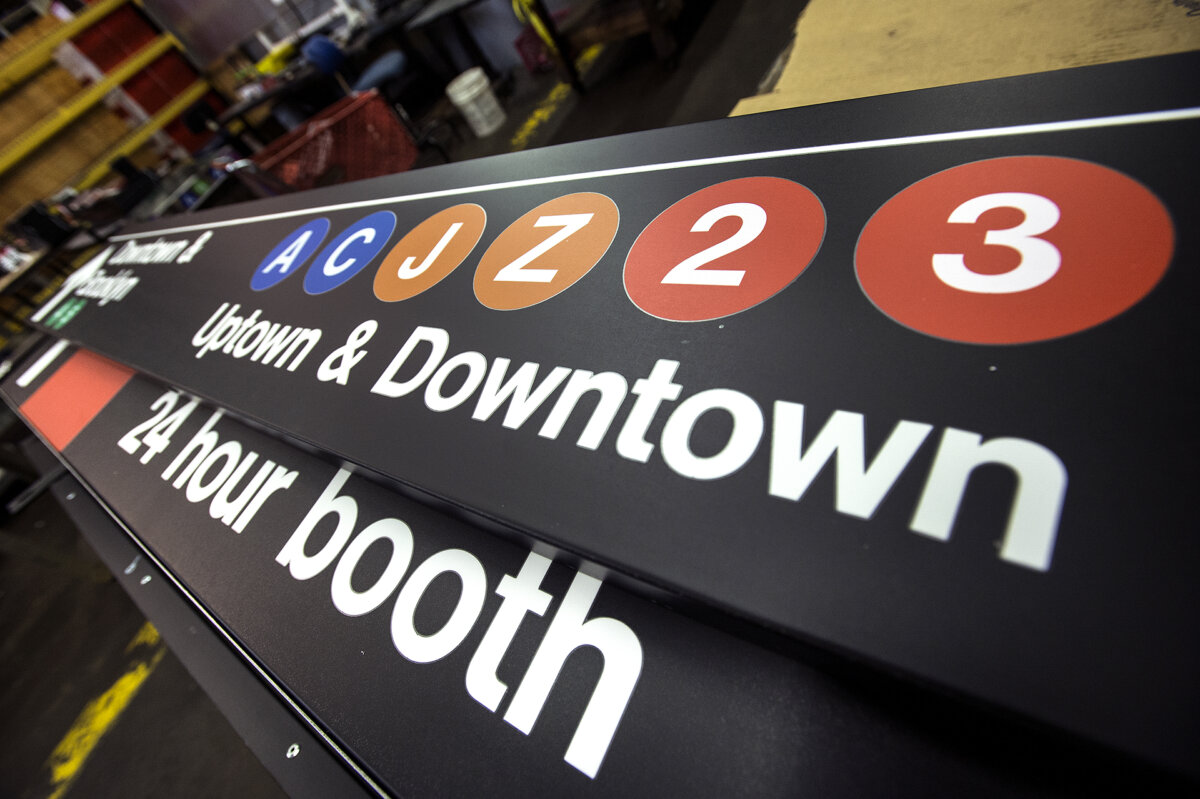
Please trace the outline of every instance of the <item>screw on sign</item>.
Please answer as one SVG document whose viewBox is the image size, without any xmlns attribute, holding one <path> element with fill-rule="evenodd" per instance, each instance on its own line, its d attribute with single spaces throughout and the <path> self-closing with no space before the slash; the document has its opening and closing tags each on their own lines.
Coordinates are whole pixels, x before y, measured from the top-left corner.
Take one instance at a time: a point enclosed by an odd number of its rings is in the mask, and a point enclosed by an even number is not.
<svg viewBox="0 0 1200 799">
<path fill-rule="evenodd" d="M 1151 191 L 1125 174 L 1090 162 L 1057 157 L 1021 156 L 978 161 L 948 169 L 909 186 L 881 207 L 862 230 L 856 253 L 856 269 L 863 291 L 884 314 L 913 330 L 952 341 L 982 344 L 1020 344 L 1058 338 L 1101 324 L 1129 309 L 1151 291 L 1166 271 L 1174 248 L 1174 232 L 1168 212 Z"/>
</svg>

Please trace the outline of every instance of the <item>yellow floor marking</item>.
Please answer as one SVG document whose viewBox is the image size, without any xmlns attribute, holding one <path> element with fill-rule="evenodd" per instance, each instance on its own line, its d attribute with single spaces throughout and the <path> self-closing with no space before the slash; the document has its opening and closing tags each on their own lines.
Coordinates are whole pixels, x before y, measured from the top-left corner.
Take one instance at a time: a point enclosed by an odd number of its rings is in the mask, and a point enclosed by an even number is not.
<svg viewBox="0 0 1200 799">
<path fill-rule="evenodd" d="M 105 733 L 109 730 L 129 704 L 147 678 L 152 673 L 166 651 L 155 628 L 147 621 L 126 647 L 127 654 L 137 650 L 136 656 L 127 669 L 105 692 L 87 704 L 70 729 L 54 749 L 46 764 L 50 772 L 50 799 L 60 799 L 66 792 Z"/>
<path fill-rule="evenodd" d="M 510 140 L 510 147 L 513 152 L 525 149 L 536 133 L 539 127 L 552 118 L 562 104 L 571 96 L 572 88 L 569 84 L 560 81 L 551 90 L 514 134 Z M 585 49 L 576 61 L 577 72 L 582 76 L 588 71 L 604 50 L 604 44 L 595 44 Z"/>
<path fill-rule="evenodd" d="M 125 650 L 126 655 L 130 653 L 139 646 L 154 646 L 158 645 L 161 639 L 157 629 L 147 620 L 130 641 Z"/>
</svg>

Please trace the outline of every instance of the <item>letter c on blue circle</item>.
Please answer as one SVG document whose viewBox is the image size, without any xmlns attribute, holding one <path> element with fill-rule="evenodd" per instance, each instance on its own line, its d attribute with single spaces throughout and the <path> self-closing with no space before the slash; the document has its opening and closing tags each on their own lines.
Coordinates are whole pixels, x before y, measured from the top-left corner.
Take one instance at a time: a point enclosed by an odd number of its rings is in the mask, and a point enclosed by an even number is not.
<svg viewBox="0 0 1200 799">
<path fill-rule="evenodd" d="M 260 263 L 251 279 L 251 288 L 257 292 L 270 288 L 297 271 L 297 267 L 306 261 L 320 245 L 328 232 L 331 225 L 327 218 L 318 218 L 308 222 L 296 229 L 281 241 L 276 246 Z"/>
<path fill-rule="evenodd" d="M 387 243 L 395 227 L 396 217 L 391 211 L 380 211 L 362 218 L 350 226 L 326 246 L 309 267 L 304 280 L 304 290 L 313 295 L 325 293 L 343 284 L 364 268 L 380 251 Z"/>
</svg>

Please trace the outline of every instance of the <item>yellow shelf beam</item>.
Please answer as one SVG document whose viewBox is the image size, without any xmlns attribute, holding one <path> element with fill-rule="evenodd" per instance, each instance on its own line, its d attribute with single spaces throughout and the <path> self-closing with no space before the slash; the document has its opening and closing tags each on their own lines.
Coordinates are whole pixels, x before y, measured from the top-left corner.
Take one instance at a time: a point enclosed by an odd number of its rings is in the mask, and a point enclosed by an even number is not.
<svg viewBox="0 0 1200 799">
<path fill-rule="evenodd" d="M 149 43 L 140 50 L 122 62 L 99 81 L 74 96 L 65 105 L 61 106 L 45 117 L 35 126 L 0 151 L 0 176 L 6 172 L 47 141 L 103 100 L 106 95 L 173 47 L 176 41 L 167 33 Z"/>
<path fill-rule="evenodd" d="M 10 60 L 0 66 L 0 96 L 27 80 L 51 62 L 56 48 L 64 42 L 85 30 L 124 4 L 128 0 L 100 0 L 86 8 L 78 15 L 57 28 L 30 47 L 26 48 Z"/>
<path fill-rule="evenodd" d="M 205 96 L 211 88 L 205 80 L 198 80 L 158 111 L 148 120 L 99 157 L 75 184 L 76 188 L 81 190 L 93 186 L 105 177 L 110 169 L 110 163 L 120 156 L 128 156 L 145 144 L 151 137 L 178 116 L 191 105 Z"/>
</svg>

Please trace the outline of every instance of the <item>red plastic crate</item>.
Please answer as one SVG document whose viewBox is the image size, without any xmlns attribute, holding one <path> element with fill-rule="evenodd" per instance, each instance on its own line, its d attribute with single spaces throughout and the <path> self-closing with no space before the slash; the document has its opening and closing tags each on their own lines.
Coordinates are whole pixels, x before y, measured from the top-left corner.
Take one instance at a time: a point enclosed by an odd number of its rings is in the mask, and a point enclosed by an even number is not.
<svg viewBox="0 0 1200 799">
<path fill-rule="evenodd" d="M 258 166 L 296 189 L 303 190 L 400 172 L 410 169 L 416 161 L 418 149 L 410 134 L 393 110 L 375 89 L 341 99 L 299 127 L 260 150 L 252 159 Z"/>
</svg>

